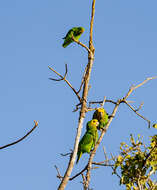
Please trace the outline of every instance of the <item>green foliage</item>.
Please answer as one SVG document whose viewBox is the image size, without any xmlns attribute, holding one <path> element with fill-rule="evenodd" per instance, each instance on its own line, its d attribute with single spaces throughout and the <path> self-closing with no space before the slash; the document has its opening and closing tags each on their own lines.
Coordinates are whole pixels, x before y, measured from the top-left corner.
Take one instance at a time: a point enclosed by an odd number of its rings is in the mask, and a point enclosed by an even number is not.
<svg viewBox="0 0 157 190">
<path fill-rule="evenodd" d="M 117 157 L 114 164 L 114 170 L 113 174 L 117 174 L 118 175 L 119 170 L 121 174 L 120 177 L 120 184 L 122 184 L 126 186 L 126 190 L 149 190 L 154 189 L 152 190 L 157 190 L 157 180 L 155 181 L 152 180 L 152 175 L 157 173 L 157 135 L 152 136 L 151 139 L 150 146 L 146 147 L 143 143 L 141 138 L 139 135 L 136 141 L 135 140 L 131 134 L 130 140 L 131 144 L 130 146 L 123 142 L 120 147 L 121 152 L 120 153 Z"/>
</svg>

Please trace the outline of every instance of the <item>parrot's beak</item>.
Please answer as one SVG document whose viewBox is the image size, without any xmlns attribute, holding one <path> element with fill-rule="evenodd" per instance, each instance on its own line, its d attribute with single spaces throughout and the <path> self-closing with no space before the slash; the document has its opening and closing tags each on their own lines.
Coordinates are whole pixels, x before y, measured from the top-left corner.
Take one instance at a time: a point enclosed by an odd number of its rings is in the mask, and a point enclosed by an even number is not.
<svg viewBox="0 0 157 190">
<path fill-rule="evenodd" d="M 99 126 L 99 122 L 97 120 L 97 126 Z"/>
<path fill-rule="evenodd" d="M 84 29 L 82 29 L 81 32 L 82 34 L 84 31 Z"/>
</svg>

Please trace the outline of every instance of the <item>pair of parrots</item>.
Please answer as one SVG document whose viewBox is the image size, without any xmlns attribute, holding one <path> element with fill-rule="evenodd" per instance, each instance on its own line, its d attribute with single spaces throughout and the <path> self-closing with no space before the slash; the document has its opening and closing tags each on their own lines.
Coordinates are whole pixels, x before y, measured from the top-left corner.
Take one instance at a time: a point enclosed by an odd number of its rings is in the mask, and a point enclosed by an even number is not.
<svg viewBox="0 0 157 190">
<path fill-rule="evenodd" d="M 79 143 L 77 155 L 77 159 L 76 164 L 79 161 L 83 153 L 90 153 L 90 152 L 94 147 L 98 139 L 98 129 L 103 129 L 106 125 L 108 121 L 108 115 L 104 109 L 105 108 L 99 108 L 94 112 L 92 120 L 87 123 L 86 128 L 86 132 L 82 138 Z"/>
</svg>

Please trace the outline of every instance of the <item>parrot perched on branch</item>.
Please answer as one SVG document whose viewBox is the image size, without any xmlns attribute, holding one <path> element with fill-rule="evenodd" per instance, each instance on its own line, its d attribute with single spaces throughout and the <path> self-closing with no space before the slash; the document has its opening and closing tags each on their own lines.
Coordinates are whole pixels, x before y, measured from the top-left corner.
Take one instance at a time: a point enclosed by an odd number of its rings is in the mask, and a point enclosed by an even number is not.
<svg viewBox="0 0 157 190">
<path fill-rule="evenodd" d="M 81 35 L 84 31 L 85 29 L 82 27 L 74 27 L 70 30 L 69 30 L 65 37 L 62 39 L 64 39 L 64 43 L 62 45 L 65 49 L 69 44 L 73 42 L 72 36 L 75 40 L 79 40 L 79 39 Z"/>
<path fill-rule="evenodd" d="M 83 153 L 90 153 L 90 152 L 94 147 L 98 139 L 98 133 L 97 128 L 99 124 L 98 120 L 97 119 L 93 119 L 87 123 L 86 128 L 86 132 L 82 138 L 79 143 L 77 155 L 77 160 L 76 162 L 77 164 L 80 159 Z"/>
<path fill-rule="evenodd" d="M 108 115 L 104 108 L 99 108 L 94 112 L 93 117 L 93 119 L 97 119 L 99 122 L 98 130 L 99 128 L 99 130 L 104 128 L 105 127 L 107 123 L 109 118 L 108 119 Z"/>
</svg>

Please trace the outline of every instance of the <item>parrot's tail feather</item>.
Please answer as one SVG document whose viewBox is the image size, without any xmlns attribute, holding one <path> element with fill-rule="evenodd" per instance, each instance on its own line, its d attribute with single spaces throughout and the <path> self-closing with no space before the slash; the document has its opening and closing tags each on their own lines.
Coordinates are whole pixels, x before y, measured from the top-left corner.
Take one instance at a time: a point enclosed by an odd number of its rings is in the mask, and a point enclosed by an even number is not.
<svg viewBox="0 0 157 190">
<path fill-rule="evenodd" d="M 62 45 L 65 49 L 67 46 L 67 44 L 63 43 Z"/>
<path fill-rule="evenodd" d="M 77 158 L 76 165 L 80 159 L 82 155 L 82 152 L 80 152 L 80 155 L 79 153 Z"/>
</svg>

